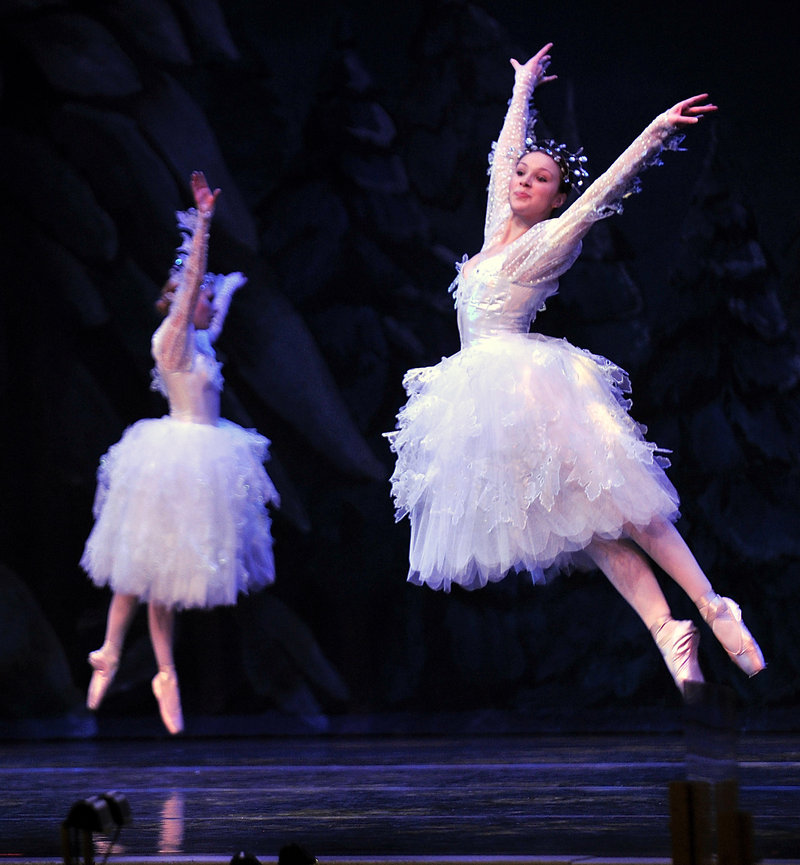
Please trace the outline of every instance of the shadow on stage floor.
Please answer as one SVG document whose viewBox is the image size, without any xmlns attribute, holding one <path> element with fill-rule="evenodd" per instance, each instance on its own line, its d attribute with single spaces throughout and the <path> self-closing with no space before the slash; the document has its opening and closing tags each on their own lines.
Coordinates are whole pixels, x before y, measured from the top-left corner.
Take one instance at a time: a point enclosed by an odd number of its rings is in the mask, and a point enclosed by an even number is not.
<svg viewBox="0 0 800 865">
<path fill-rule="evenodd" d="M 754 859 L 800 863 L 800 733 L 727 728 L 716 705 L 682 710 L 672 726 L 626 732 L 591 729 L 592 717 L 582 717 L 578 732 L 495 732 L 491 717 L 476 714 L 455 733 L 441 727 L 373 721 L 321 732 L 309 725 L 299 734 L 286 727 L 223 733 L 199 722 L 182 737 L 172 738 L 139 723 L 139 732 L 123 721 L 92 737 L 69 736 L 0 741 L 0 860 L 19 862 L 63 862 L 61 826 L 75 802 L 108 791 L 120 791 L 130 808 L 131 822 L 123 826 L 113 848 L 104 834 L 93 835 L 96 861 L 125 862 L 228 862 L 238 850 L 250 851 L 263 863 L 276 861 L 279 848 L 294 841 L 312 852 L 322 863 L 424 861 L 536 862 L 626 858 L 634 862 L 671 861 L 670 784 L 687 779 L 735 779 L 739 811 L 751 818 Z"/>
</svg>

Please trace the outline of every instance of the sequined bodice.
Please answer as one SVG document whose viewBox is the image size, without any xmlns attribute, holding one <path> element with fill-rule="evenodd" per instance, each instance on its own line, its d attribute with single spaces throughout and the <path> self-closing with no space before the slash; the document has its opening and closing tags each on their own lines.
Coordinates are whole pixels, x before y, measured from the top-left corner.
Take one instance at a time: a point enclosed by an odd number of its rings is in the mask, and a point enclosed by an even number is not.
<svg viewBox="0 0 800 865">
<path fill-rule="evenodd" d="M 167 371 L 159 372 L 158 378 L 169 403 L 171 417 L 179 421 L 214 425 L 219 421 L 220 407 L 220 397 L 222 381 L 219 364 L 214 358 L 198 352 L 190 370 Z"/>
<path fill-rule="evenodd" d="M 463 269 L 459 278 L 457 316 L 459 332 L 462 346 L 467 346 L 476 339 L 507 333 L 527 333 L 531 323 L 547 297 L 556 290 L 557 283 L 549 282 L 532 287 L 512 282 L 502 273 L 503 252 L 479 261 L 467 269 Z"/>
</svg>

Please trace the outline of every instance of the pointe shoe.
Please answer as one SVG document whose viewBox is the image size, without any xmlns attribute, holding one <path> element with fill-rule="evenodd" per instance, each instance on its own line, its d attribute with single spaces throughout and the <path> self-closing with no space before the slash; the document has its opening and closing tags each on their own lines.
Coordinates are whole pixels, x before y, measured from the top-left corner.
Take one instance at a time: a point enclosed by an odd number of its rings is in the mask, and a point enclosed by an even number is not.
<svg viewBox="0 0 800 865">
<path fill-rule="evenodd" d="M 705 682 L 697 657 L 699 642 L 699 635 L 696 626 L 689 620 L 675 620 L 670 615 L 657 621 L 651 628 L 651 633 L 678 688 L 683 692 L 686 681 Z"/>
<path fill-rule="evenodd" d="M 115 677 L 118 667 L 118 658 L 103 647 L 90 653 L 87 660 L 94 670 L 89 685 L 86 704 L 89 710 L 94 711 L 98 709 Z"/>
<path fill-rule="evenodd" d="M 169 732 L 174 735 L 183 731 L 183 719 L 177 675 L 173 667 L 172 669 L 159 671 L 152 681 L 152 690 L 158 702 L 161 719 Z"/>
<path fill-rule="evenodd" d="M 714 635 L 726 651 L 732 661 L 751 678 L 767 666 L 760 648 L 743 622 L 740 607 L 732 600 L 710 591 L 697 600 L 697 605 L 701 615 L 710 627 Z"/>
</svg>

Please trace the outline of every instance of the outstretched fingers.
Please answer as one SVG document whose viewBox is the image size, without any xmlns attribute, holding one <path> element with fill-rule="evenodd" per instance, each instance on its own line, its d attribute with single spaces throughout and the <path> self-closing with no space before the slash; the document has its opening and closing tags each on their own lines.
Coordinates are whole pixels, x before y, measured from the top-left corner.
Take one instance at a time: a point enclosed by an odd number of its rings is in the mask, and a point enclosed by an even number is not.
<svg viewBox="0 0 800 865">
<path fill-rule="evenodd" d="M 536 84 L 549 82 L 556 79 L 557 75 L 547 75 L 546 73 L 552 59 L 549 52 L 553 46 L 553 42 L 548 42 L 533 56 L 524 64 L 519 63 L 516 59 L 511 58 L 510 62 L 516 73 L 522 70 L 532 75 Z"/>
<path fill-rule="evenodd" d="M 208 211 L 212 210 L 219 195 L 221 190 L 218 188 L 212 192 L 202 171 L 193 171 L 191 177 L 191 185 L 196 204 L 199 209 L 204 211 Z"/>
<path fill-rule="evenodd" d="M 717 110 L 717 106 L 708 101 L 708 93 L 702 93 L 689 98 L 678 103 L 670 109 L 668 113 L 670 121 L 676 125 L 697 123 L 702 117 Z"/>
</svg>

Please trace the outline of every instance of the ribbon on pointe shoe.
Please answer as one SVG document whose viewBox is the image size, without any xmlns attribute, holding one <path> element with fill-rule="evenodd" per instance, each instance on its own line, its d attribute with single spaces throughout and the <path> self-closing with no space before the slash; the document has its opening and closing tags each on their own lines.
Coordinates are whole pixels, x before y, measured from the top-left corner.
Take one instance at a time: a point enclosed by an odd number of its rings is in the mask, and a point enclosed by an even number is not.
<svg viewBox="0 0 800 865">
<path fill-rule="evenodd" d="M 721 596 L 715 592 L 710 592 L 700 597 L 696 603 L 701 615 L 708 625 L 733 662 L 751 678 L 766 667 L 761 650 L 750 632 L 743 622 L 740 607 L 732 599 Z"/>
<path fill-rule="evenodd" d="M 657 621 L 651 628 L 652 635 L 676 684 L 683 694 L 686 681 L 704 682 L 704 678 L 698 662 L 699 632 L 691 620 L 676 620 L 669 616 L 665 616 Z"/>
</svg>

